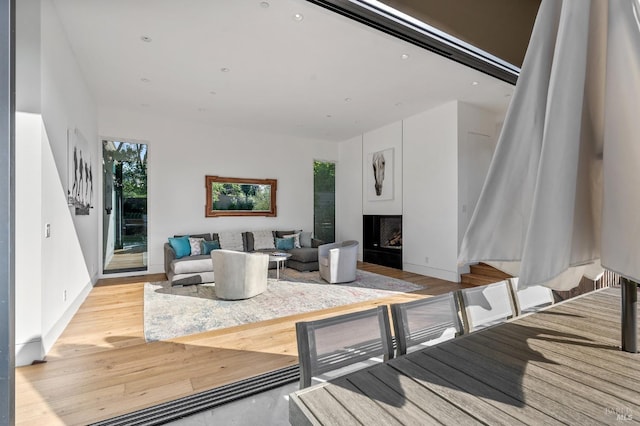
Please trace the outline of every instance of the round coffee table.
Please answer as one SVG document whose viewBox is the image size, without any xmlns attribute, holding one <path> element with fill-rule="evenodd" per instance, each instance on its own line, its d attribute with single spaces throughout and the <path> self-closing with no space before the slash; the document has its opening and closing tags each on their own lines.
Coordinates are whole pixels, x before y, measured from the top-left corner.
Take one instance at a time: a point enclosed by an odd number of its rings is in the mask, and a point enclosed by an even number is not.
<svg viewBox="0 0 640 426">
<path fill-rule="evenodd" d="M 269 253 L 269 261 L 277 262 L 276 263 L 276 280 L 280 281 L 279 280 L 279 274 L 281 267 L 284 271 L 286 260 L 292 256 L 291 254 L 283 252 L 272 252 L 274 253 Z"/>
</svg>

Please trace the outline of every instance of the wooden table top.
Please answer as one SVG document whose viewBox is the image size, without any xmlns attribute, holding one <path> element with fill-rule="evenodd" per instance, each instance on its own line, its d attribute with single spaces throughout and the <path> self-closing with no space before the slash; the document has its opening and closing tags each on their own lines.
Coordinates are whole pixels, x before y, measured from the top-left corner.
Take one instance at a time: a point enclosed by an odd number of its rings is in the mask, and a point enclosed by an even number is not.
<svg viewBox="0 0 640 426">
<path fill-rule="evenodd" d="M 620 288 L 608 288 L 557 304 L 545 310 L 439 344 L 292 394 L 290 400 L 290 422 L 294 425 L 310 424 L 318 425 L 483 424 L 497 425 L 546 424 L 605 424 L 638 423 L 640 419 L 640 355 L 620 351 Z"/>
</svg>

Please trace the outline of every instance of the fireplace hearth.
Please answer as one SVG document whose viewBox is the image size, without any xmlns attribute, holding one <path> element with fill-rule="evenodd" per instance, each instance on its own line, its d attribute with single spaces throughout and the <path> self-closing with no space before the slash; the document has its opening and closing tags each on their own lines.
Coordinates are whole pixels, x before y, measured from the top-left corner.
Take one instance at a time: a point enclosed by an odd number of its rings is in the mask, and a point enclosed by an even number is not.
<svg viewBox="0 0 640 426">
<path fill-rule="evenodd" d="M 363 215 L 363 249 L 364 261 L 366 262 L 402 269 L 402 215 Z"/>
</svg>

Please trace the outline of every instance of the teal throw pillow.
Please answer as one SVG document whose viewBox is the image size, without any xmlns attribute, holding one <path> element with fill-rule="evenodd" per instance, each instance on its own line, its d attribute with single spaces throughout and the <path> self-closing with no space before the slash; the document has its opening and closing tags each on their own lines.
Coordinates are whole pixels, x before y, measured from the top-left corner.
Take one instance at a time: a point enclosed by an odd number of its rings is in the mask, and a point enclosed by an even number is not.
<svg viewBox="0 0 640 426">
<path fill-rule="evenodd" d="M 212 250 L 216 250 L 221 248 L 220 247 L 219 241 L 215 240 L 213 241 L 202 241 L 201 244 L 201 254 L 206 255 L 210 254 Z"/>
<path fill-rule="evenodd" d="M 190 255 L 191 251 L 190 241 L 188 236 L 181 237 L 174 237 L 168 239 L 169 243 L 174 250 L 178 259 Z"/>
<path fill-rule="evenodd" d="M 290 250 L 294 248 L 294 239 L 295 238 L 292 237 L 288 238 L 276 238 L 276 249 L 281 250 Z"/>
</svg>

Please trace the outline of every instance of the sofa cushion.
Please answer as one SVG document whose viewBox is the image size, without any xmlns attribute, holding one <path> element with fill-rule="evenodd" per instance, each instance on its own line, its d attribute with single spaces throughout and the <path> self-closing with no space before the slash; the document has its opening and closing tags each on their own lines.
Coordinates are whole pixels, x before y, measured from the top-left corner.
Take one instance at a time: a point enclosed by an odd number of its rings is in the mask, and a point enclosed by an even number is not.
<svg viewBox="0 0 640 426">
<path fill-rule="evenodd" d="M 253 236 L 254 250 L 275 249 L 274 240 L 272 231 L 266 231 L 252 231 Z"/>
<path fill-rule="evenodd" d="M 185 236 L 179 237 L 169 238 L 168 241 L 175 253 L 177 259 L 190 255 L 191 249 L 189 241 L 189 237 Z"/>
<path fill-rule="evenodd" d="M 294 245 L 293 249 L 294 248 L 301 248 L 300 239 L 300 232 L 298 232 L 298 233 L 286 235 L 283 236 L 283 238 L 289 238 L 293 239 Z"/>
<path fill-rule="evenodd" d="M 190 251 L 190 255 L 192 256 L 196 256 L 202 254 L 201 251 L 201 243 L 204 242 L 204 238 L 201 238 L 189 237 Z"/>
<path fill-rule="evenodd" d="M 286 235 L 289 235 L 294 234 L 301 231 L 292 230 L 290 231 L 273 231 L 274 237 L 278 238 L 282 238 Z"/>
<path fill-rule="evenodd" d="M 241 232 L 226 231 L 218 233 L 219 240 L 221 248 L 227 250 L 244 251 L 243 241 Z"/>
<path fill-rule="evenodd" d="M 301 247 L 312 247 L 312 237 L 311 239 L 312 232 L 302 231 L 299 238 Z"/>
<path fill-rule="evenodd" d="M 294 239 L 292 238 L 276 238 L 276 242 L 275 247 L 279 250 L 290 250 L 294 248 Z"/>
<path fill-rule="evenodd" d="M 201 246 L 201 254 L 204 255 L 209 255 L 212 250 L 220 249 L 220 245 L 218 241 L 202 241 Z"/>
<path fill-rule="evenodd" d="M 308 248 L 302 247 L 304 248 L 295 248 L 288 251 L 292 256 L 291 259 L 301 262 L 318 262 L 318 252 L 317 248 Z"/>
<path fill-rule="evenodd" d="M 253 233 L 251 232 L 243 232 L 242 235 L 245 251 L 249 252 L 253 252 L 254 250 L 254 240 Z"/>
<path fill-rule="evenodd" d="M 184 234 L 174 235 L 174 237 L 187 237 L 198 238 L 202 238 L 207 241 L 212 241 L 211 234 L 207 233 L 202 233 L 204 234 Z"/>
<path fill-rule="evenodd" d="M 320 268 L 318 262 L 300 262 L 293 260 L 289 259 L 286 266 L 289 268 L 294 269 L 301 272 L 316 271 Z"/>
<path fill-rule="evenodd" d="M 178 259 L 174 260 L 171 264 L 171 269 L 175 274 L 196 273 L 213 271 L 213 263 L 210 255 L 201 255 L 197 256 L 193 256 L 185 257 Z"/>
</svg>

